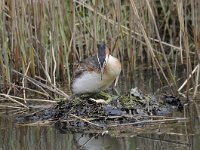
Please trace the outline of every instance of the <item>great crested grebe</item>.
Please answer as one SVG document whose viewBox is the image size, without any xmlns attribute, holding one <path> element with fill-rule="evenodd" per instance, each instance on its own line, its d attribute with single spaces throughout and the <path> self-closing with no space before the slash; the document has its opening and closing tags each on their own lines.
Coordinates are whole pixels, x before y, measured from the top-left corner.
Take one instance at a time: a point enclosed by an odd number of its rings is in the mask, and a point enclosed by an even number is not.
<svg viewBox="0 0 200 150">
<path fill-rule="evenodd" d="M 97 46 L 98 50 L 96 55 L 83 60 L 76 67 L 74 71 L 74 80 L 72 86 L 72 90 L 73 94 L 96 93 L 109 87 L 117 77 L 118 80 L 118 77 L 121 71 L 121 64 L 119 60 L 109 54 L 109 50 L 106 46 L 105 44 L 98 44 Z"/>
</svg>

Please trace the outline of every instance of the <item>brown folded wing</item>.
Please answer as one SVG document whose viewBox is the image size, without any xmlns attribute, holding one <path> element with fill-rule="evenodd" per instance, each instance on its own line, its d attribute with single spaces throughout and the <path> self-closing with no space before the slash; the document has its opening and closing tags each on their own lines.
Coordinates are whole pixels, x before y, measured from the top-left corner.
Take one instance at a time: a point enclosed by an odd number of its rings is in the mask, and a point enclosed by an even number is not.
<svg viewBox="0 0 200 150">
<path fill-rule="evenodd" d="M 95 56 L 88 58 L 84 60 L 79 63 L 76 63 L 74 67 L 75 67 L 74 72 L 74 78 L 76 78 L 80 77 L 83 73 L 87 71 L 90 72 L 99 72 L 99 68 L 98 61 L 96 56 Z"/>
</svg>

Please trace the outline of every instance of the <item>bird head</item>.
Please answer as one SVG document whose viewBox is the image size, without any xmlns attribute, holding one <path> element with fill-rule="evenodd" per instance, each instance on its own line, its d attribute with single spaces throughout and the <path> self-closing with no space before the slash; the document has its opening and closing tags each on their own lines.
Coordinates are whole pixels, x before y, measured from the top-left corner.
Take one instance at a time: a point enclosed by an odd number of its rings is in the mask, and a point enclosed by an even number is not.
<svg viewBox="0 0 200 150">
<path fill-rule="evenodd" d="M 98 48 L 97 55 L 97 59 L 99 64 L 99 68 L 101 73 L 101 79 L 102 81 L 103 72 L 104 74 L 104 69 L 106 65 L 109 55 L 109 51 L 105 44 L 103 42 L 102 44 L 98 44 L 97 47 Z"/>
</svg>

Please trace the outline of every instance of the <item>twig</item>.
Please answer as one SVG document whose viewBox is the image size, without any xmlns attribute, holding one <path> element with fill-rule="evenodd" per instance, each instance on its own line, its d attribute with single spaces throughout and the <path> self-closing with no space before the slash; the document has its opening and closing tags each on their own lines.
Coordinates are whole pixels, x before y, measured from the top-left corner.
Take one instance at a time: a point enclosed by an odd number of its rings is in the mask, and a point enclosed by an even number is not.
<svg viewBox="0 0 200 150">
<path fill-rule="evenodd" d="M 24 109 L 25 108 L 19 107 L 18 109 L 17 107 L 12 107 L 12 108 L 10 107 L 10 109 L 8 110 L 8 107 L 3 107 L 3 105 L 2 106 L 3 108 L 0 107 L 1 109 L 3 109 L 4 111 L 0 112 L 0 115 L 2 115 L 2 114 L 8 114 L 8 113 L 13 115 L 15 115 L 15 114 L 22 114 L 23 112 L 27 111 L 27 109 Z M 7 110 L 4 110 L 7 109 Z M 13 109 L 12 109 L 13 108 Z"/>
<path fill-rule="evenodd" d="M 12 113 L 14 115 L 20 114 L 20 115 L 24 113 L 25 112 L 27 112 L 27 110 L 23 109 L 19 110 L 17 110 L 14 112 L 15 111 L 11 112 L 9 110 L 9 113 Z"/>
<path fill-rule="evenodd" d="M 48 94 L 49 93 L 45 91 L 40 85 L 36 83 L 31 80 L 33 78 L 31 78 L 27 76 L 25 76 L 27 79 L 28 80 L 30 80 L 28 81 L 32 83 L 40 89 L 50 97 L 52 97 Z M 22 76 L 24 76 L 23 74 L 15 70 L 12 70 L 13 72 Z M 38 82 L 39 82 L 39 81 L 38 80 Z"/>
<path fill-rule="evenodd" d="M 56 101 L 43 99 L 25 99 L 28 101 L 32 101 L 45 102 L 54 103 L 58 103 Z M 9 95 L 12 99 L 13 98 L 20 100 L 25 100 L 23 98 L 15 96 Z"/>
<path fill-rule="evenodd" d="M 54 123 L 54 121 L 44 120 L 40 121 L 39 121 L 23 124 L 25 123 L 22 124 L 18 123 L 18 125 L 23 126 L 36 126 L 41 125 L 42 126 L 46 125 L 50 125 Z"/>
<path fill-rule="evenodd" d="M 174 121 L 187 121 L 187 118 L 176 118 L 174 119 L 168 119 L 154 120 L 147 120 L 130 123 L 118 124 L 116 124 L 107 126 L 108 128 L 122 126 L 136 125 L 145 124 L 160 123 L 164 123 Z"/>
<path fill-rule="evenodd" d="M 197 66 L 199 66 L 197 68 L 197 72 L 196 79 L 194 87 L 193 99 L 195 99 L 197 92 L 199 79 L 199 75 L 200 65 L 199 62 Z"/>
<path fill-rule="evenodd" d="M 12 101 L 13 102 L 18 104 L 28 109 L 29 109 L 29 107 L 22 103 L 17 101 L 17 100 L 14 99 L 10 97 L 10 95 L 0 93 L 0 95 L 5 97 Z"/>
<path fill-rule="evenodd" d="M 188 81 L 196 71 L 198 69 L 198 65 L 200 64 L 196 65 L 196 66 L 193 70 L 191 74 L 189 76 L 180 87 L 178 90 L 178 92 L 180 92 L 186 84 Z"/>
<path fill-rule="evenodd" d="M 52 46 L 52 55 L 54 63 L 53 74 L 53 83 L 55 87 L 56 85 L 56 71 L 57 65 L 55 57 L 55 53 L 53 45 Z"/>
<path fill-rule="evenodd" d="M 89 124 L 97 127 L 104 128 L 104 126 L 96 124 L 91 122 L 86 119 L 79 117 L 73 114 L 69 114 L 70 116 L 80 120 Z"/>
<path fill-rule="evenodd" d="M 194 105 L 196 109 L 198 120 L 199 122 L 200 120 L 200 111 L 198 106 L 200 105 L 198 104 L 194 101 Z"/>
<path fill-rule="evenodd" d="M 24 87 L 24 90 L 25 89 L 31 91 L 32 92 L 36 92 L 34 93 L 40 94 L 44 96 L 49 97 L 53 99 L 50 95 L 37 90 L 31 89 L 27 87 Z M 11 85 L 17 88 L 23 89 L 22 86 L 17 85 L 13 84 Z M 9 94 L 8 93 L 8 95 L 9 95 Z"/>
<path fill-rule="evenodd" d="M 49 63 L 47 59 L 47 55 L 48 51 L 45 51 L 44 60 L 45 64 L 44 68 L 42 64 L 41 66 L 42 68 L 47 78 L 47 79 L 49 82 L 50 84 L 52 82 L 50 76 L 48 72 L 49 72 L 48 69 L 48 65 Z M 51 35 L 51 32 L 49 32 L 49 38 L 51 42 L 51 37 L 52 39 Z"/>
<path fill-rule="evenodd" d="M 159 137 L 160 138 L 156 138 L 152 136 L 148 137 L 149 136 L 145 136 L 141 134 L 139 135 L 137 135 L 137 137 L 146 139 L 150 139 L 155 142 L 156 141 L 163 142 L 164 144 L 164 142 L 177 144 L 186 145 L 191 145 L 189 143 L 185 143 L 180 141 L 174 141 L 169 139 L 169 140 L 162 139 Z M 177 133 L 176 134 L 177 136 Z"/>
<path fill-rule="evenodd" d="M 99 136 L 100 133 L 97 133 L 96 135 L 90 138 L 84 143 L 83 143 L 79 149 L 81 149 L 89 142 L 98 136 Z"/>
<path fill-rule="evenodd" d="M 45 91 L 47 93 L 43 88 L 45 88 L 59 95 L 61 95 L 68 99 L 70 99 L 70 96 L 69 96 L 64 92 L 57 88 L 52 84 L 50 85 L 53 87 L 47 86 L 47 85 L 40 82 L 30 77 L 26 76 L 19 72 L 15 70 L 13 70 L 13 72 L 23 76 L 29 81 L 35 85 L 39 87 Z"/>
<path fill-rule="evenodd" d="M 25 104 L 26 102 L 26 96 L 25 83 L 25 78 L 23 76 L 22 83 L 23 93 L 24 99 Z M 31 63 L 31 61 L 30 61 L 25 72 L 25 74 L 26 76 Z"/>
<path fill-rule="evenodd" d="M 0 107 L 7 108 L 13 108 L 18 109 L 22 109 L 22 107 L 15 106 L 7 105 L 0 105 Z"/>
</svg>

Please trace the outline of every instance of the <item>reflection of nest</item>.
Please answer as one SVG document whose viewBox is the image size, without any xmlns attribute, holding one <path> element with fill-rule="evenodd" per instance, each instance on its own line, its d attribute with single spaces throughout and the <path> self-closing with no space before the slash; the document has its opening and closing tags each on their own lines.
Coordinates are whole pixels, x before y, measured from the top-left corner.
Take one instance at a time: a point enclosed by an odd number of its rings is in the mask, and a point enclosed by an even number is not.
<svg viewBox="0 0 200 150">
<path fill-rule="evenodd" d="M 26 123 L 28 122 L 32 124 L 36 124 L 40 123 L 47 124 L 55 123 L 55 127 L 62 132 L 72 131 L 76 132 L 80 132 L 82 130 L 87 130 L 96 129 L 105 131 L 105 130 L 114 128 L 126 130 L 125 126 L 143 126 L 147 124 L 152 124 L 170 122 L 185 121 L 185 118 L 175 118 L 163 116 L 159 116 L 158 114 L 165 114 L 169 112 L 172 107 L 168 104 L 167 104 L 170 98 L 169 96 L 165 96 L 167 101 L 160 103 L 154 98 L 151 98 L 151 101 L 147 100 L 141 100 L 138 98 L 131 96 L 133 98 L 134 102 L 129 101 L 129 107 L 126 106 L 125 103 L 121 103 L 123 97 L 118 97 L 117 99 L 113 100 L 108 104 L 100 104 L 93 101 L 76 99 L 71 101 L 65 102 L 60 102 L 53 107 L 35 112 L 28 115 L 21 115 L 16 118 L 18 122 L 22 123 Z M 174 97 L 171 97 L 171 101 L 179 100 Z M 130 106 L 131 102 L 134 107 Z"/>
</svg>

